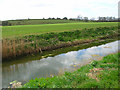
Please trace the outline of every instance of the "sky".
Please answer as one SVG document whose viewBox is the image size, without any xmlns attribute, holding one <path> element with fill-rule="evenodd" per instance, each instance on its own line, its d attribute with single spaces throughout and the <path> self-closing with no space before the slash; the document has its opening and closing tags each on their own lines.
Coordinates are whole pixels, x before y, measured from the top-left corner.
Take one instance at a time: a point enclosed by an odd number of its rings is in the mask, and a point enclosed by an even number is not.
<svg viewBox="0 0 120 90">
<path fill-rule="evenodd" d="M 83 17 L 89 17 L 89 19 L 94 17 L 96 18 L 100 16 L 109 16 L 118 17 L 118 4 L 119 0 L 0 0 L 0 20 L 6 20 L 25 19 L 29 19 L 27 18 L 34 19 L 39 19 L 53 17 L 57 18 L 57 17 L 61 18 L 65 17 L 72 18 L 77 18 L 78 14 L 79 15 Z"/>
</svg>

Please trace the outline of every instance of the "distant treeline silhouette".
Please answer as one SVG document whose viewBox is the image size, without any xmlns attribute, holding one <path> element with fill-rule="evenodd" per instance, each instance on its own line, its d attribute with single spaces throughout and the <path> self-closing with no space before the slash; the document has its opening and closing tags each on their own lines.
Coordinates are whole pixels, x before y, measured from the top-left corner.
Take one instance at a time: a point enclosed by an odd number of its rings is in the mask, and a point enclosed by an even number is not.
<svg viewBox="0 0 120 90">
<path fill-rule="evenodd" d="M 27 25 L 23 23 L 28 22 L 31 24 L 35 24 L 34 22 L 36 22 L 35 21 L 39 23 L 35 23 L 37 24 L 47 24 L 62 23 L 68 23 L 72 21 L 76 21 L 79 22 L 77 21 L 88 22 L 119 22 L 120 20 L 120 18 L 110 17 L 98 17 L 97 21 L 95 18 L 88 19 L 88 17 L 84 17 L 70 18 L 68 19 L 67 17 L 61 18 L 56 17 L 58 18 L 51 17 L 53 18 L 50 17 L 46 19 L 45 18 L 41 19 L 31 19 L 27 18 L 29 19 L 24 19 L 10 20 L 2 21 L 2 26 L 6 26 L 19 25 Z"/>
</svg>

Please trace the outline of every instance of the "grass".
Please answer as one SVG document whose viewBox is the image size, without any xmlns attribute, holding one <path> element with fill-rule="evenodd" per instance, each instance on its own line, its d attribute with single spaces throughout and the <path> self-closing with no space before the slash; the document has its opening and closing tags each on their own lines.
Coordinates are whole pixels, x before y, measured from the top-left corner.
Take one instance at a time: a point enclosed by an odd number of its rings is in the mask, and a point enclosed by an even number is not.
<svg viewBox="0 0 120 90">
<path fill-rule="evenodd" d="M 51 50 L 64 47 L 80 44 L 88 43 L 92 42 L 96 40 L 103 39 L 105 40 L 107 38 L 112 38 L 117 37 L 118 33 L 117 27 L 100 27 L 98 28 L 94 28 L 78 30 L 71 31 L 65 32 L 61 32 L 55 33 L 57 32 L 48 33 L 37 35 L 29 35 L 13 39 L 4 39 L 2 40 L 3 44 L 3 49 L 2 51 L 3 55 L 2 57 L 3 59 L 12 57 L 16 57 L 22 55 L 30 54 L 38 52 L 41 52 L 42 54 L 42 51 Z"/>
<path fill-rule="evenodd" d="M 51 77 L 45 78 L 37 78 L 33 80 L 31 80 L 25 84 L 24 83 L 23 88 L 118 88 L 119 86 L 119 82 L 118 84 L 119 79 L 118 72 L 118 62 L 120 55 L 120 53 L 115 53 L 117 54 L 112 54 L 104 57 L 102 60 L 98 61 L 92 61 L 91 63 L 84 66 L 83 66 L 77 70 L 73 72 L 65 72 L 65 74 L 59 76 L 55 76 L 50 78 Z"/>
<path fill-rule="evenodd" d="M 81 49 L 85 49 L 95 46 L 97 46 L 112 42 L 116 41 L 116 38 L 109 38 L 107 39 L 97 40 L 87 43 L 80 44 L 76 45 L 72 45 L 68 47 L 59 48 L 54 50 L 49 50 L 41 52 L 43 53 L 38 53 L 28 54 L 23 56 L 19 56 L 11 59 L 10 58 L 6 60 L 3 60 L 2 64 L 4 68 L 4 64 L 6 66 L 12 65 L 10 64 L 16 63 L 20 64 L 21 63 L 25 63 L 32 60 L 32 61 L 37 60 L 39 60 L 43 58 L 51 57 L 61 54 L 66 53 L 72 51 L 77 51 Z"/>
<path fill-rule="evenodd" d="M 3 35 L 2 43 L 3 41 L 2 54 L 3 52 L 2 58 L 5 59 L 19 56 L 28 54 L 32 54 L 37 52 L 41 52 L 42 54 L 42 51 L 51 50 L 63 47 L 74 45 L 76 45 L 80 43 L 84 43 L 93 41 L 94 39 L 107 38 L 107 37 L 111 38 L 111 36 L 116 37 L 117 34 L 118 36 L 118 29 L 117 22 L 78 22 L 74 23 L 70 23 L 52 24 L 32 25 L 25 25 L 7 26 L 3 26 L 2 29 L 2 37 Z"/>
<path fill-rule="evenodd" d="M 19 37 L 21 36 L 32 35 L 40 34 L 44 33 L 55 32 L 61 32 L 68 31 L 79 30 L 87 28 L 87 29 L 90 28 L 106 27 L 109 26 L 107 27 L 111 27 L 118 26 L 118 23 L 116 22 L 79 22 L 75 23 L 67 23 L 55 24 L 51 24 L 35 25 L 25 25 L 9 26 L 3 26 L 2 29 L 2 34 L 3 38 Z"/>
<path fill-rule="evenodd" d="M 30 25 L 43 24 L 50 24 L 63 23 L 68 23 L 79 22 L 79 20 L 75 21 L 77 20 L 58 20 L 44 19 L 32 19 L 26 20 L 28 19 L 24 20 L 8 20 L 8 23 L 12 25 Z"/>
</svg>

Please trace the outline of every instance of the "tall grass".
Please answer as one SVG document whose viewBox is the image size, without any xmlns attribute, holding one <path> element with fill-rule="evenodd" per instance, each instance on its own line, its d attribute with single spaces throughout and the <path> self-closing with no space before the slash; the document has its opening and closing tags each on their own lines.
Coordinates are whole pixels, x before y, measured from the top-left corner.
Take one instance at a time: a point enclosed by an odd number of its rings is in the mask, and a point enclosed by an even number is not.
<svg viewBox="0 0 120 90">
<path fill-rule="evenodd" d="M 52 33 L 48 33 L 37 35 L 31 35 L 20 37 L 21 38 L 17 37 L 16 39 L 3 39 L 2 42 L 3 42 L 2 44 L 3 48 L 2 46 L 3 55 L 3 59 L 5 58 L 14 57 L 22 55 L 30 54 L 38 52 L 42 53 L 42 51 L 55 49 L 63 47 L 75 45 L 84 43 L 88 43 L 99 39 L 104 39 L 108 38 L 117 37 L 118 33 L 117 27 L 98 27 L 100 28 L 95 28 L 79 30 L 72 31 L 66 32 L 53 33 L 52 31 Z"/>
</svg>

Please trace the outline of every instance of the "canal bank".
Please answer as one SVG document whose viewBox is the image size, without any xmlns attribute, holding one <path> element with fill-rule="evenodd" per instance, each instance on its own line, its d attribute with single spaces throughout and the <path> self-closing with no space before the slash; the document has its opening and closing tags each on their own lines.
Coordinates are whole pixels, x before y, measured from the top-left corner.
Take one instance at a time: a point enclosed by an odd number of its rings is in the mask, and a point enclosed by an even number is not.
<svg viewBox="0 0 120 90">
<path fill-rule="evenodd" d="M 120 54 L 120 53 L 114 53 L 116 54 L 111 54 L 104 57 L 103 58 L 102 60 L 98 61 L 95 60 L 88 64 L 84 66 L 83 66 L 75 71 L 71 73 L 72 72 L 65 72 L 65 74 L 64 75 L 56 76 L 49 78 L 35 78 L 34 80 L 30 80 L 30 81 L 23 85 L 23 88 L 119 88 L 119 83 L 118 68 L 119 64 L 118 62 Z"/>
<path fill-rule="evenodd" d="M 72 51 L 65 53 L 60 54 L 52 57 L 48 56 L 47 58 L 43 57 L 42 59 L 38 59 L 30 60 L 30 56 L 28 59 L 28 61 L 26 61 L 25 60 L 28 58 L 24 58 L 23 61 L 24 61 L 26 62 L 15 62 L 7 64 L 4 63 L 3 66 L 3 76 L 4 82 L 3 80 L 3 85 L 7 85 L 2 87 L 5 87 L 9 85 L 9 82 L 11 82 L 15 80 L 17 80 L 21 82 L 26 82 L 32 79 L 44 77 L 44 78 L 53 76 L 58 75 L 62 73 L 62 74 L 66 71 L 70 71 L 70 72 L 75 70 L 83 65 L 84 65 L 92 61 L 93 60 L 98 60 L 105 56 L 109 54 L 114 53 L 118 51 L 118 41 L 116 41 L 104 45 L 96 46 L 85 49 L 80 50 Z M 17 61 L 21 61 L 23 60 L 15 60 Z M 34 57 L 33 55 L 32 57 Z"/>
</svg>

